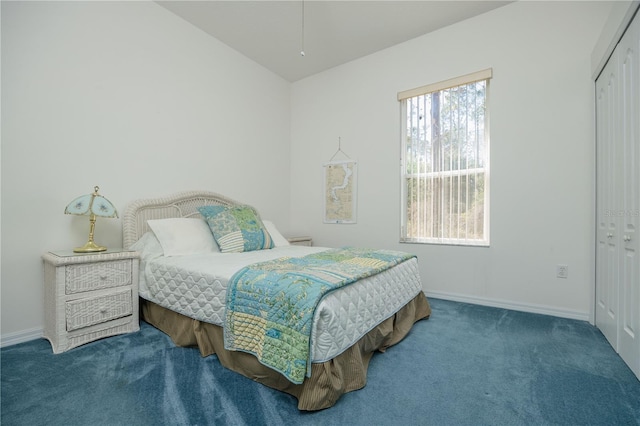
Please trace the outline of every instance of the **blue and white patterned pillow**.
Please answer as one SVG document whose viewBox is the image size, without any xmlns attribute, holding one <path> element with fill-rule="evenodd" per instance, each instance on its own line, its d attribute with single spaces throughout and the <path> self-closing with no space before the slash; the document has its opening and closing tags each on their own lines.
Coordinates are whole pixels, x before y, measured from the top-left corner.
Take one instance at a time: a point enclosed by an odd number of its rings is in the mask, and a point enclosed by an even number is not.
<svg viewBox="0 0 640 426">
<path fill-rule="evenodd" d="M 197 209 L 206 220 L 222 253 L 235 252 L 243 252 L 266 249 L 270 249 L 274 247 L 272 239 L 261 220 L 257 212 L 251 206 L 236 206 L 232 207 L 218 206 L 204 206 Z"/>
</svg>

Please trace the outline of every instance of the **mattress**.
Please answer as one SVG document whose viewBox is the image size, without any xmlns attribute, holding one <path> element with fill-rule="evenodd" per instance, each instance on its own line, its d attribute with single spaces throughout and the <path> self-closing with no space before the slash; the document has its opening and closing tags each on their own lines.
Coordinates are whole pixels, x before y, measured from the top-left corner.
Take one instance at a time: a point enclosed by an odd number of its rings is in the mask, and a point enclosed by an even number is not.
<svg viewBox="0 0 640 426">
<path fill-rule="evenodd" d="M 309 247 L 291 245 L 244 253 L 212 253 L 184 256 L 166 257 L 159 255 L 147 255 L 142 257 L 139 295 L 143 298 L 171 310 L 194 319 L 220 326 L 224 325 L 226 290 L 229 280 L 235 272 L 252 263 L 284 257 L 299 257 L 328 249 L 320 247 Z M 390 317 L 422 291 L 422 287 L 416 258 L 412 258 L 388 270 L 330 293 L 322 299 L 315 312 L 311 338 L 310 360 L 315 363 L 328 361 L 346 350 L 382 321 Z"/>
</svg>

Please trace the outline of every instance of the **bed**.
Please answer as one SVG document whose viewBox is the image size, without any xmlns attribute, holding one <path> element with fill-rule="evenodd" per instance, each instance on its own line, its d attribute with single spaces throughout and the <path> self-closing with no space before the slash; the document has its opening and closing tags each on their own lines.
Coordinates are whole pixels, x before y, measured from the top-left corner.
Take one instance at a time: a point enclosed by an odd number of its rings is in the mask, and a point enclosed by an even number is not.
<svg viewBox="0 0 640 426">
<path fill-rule="evenodd" d="M 230 246 L 222 240 L 210 246 L 202 227 L 211 221 L 206 209 L 223 210 L 252 208 L 222 195 L 207 191 L 187 191 L 160 198 L 138 200 L 127 206 L 123 218 L 123 246 L 141 252 L 140 277 L 141 318 L 170 336 L 176 346 L 197 346 L 202 356 L 216 355 L 223 366 L 270 387 L 297 397 L 299 410 L 313 411 L 331 407 L 345 393 L 365 387 L 368 364 L 374 352 L 383 352 L 406 336 L 416 321 L 430 317 L 431 310 L 423 291 L 416 258 L 410 256 L 383 270 L 323 295 L 314 311 L 308 346 L 308 362 L 303 380 L 296 382 L 283 369 L 273 368 L 256 354 L 249 351 L 225 349 L 225 339 L 233 326 L 230 319 L 237 314 L 228 304 L 227 288 L 234 276 L 259 264 L 279 262 L 281 258 L 304 259 L 311 257 L 326 257 L 334 249 L 291 245 L 270 221 L 257 219 L 263 224 L 265 249 L 223 252 Z M 213 229 L 205 226 L 210 238 Z"/>
</svg>

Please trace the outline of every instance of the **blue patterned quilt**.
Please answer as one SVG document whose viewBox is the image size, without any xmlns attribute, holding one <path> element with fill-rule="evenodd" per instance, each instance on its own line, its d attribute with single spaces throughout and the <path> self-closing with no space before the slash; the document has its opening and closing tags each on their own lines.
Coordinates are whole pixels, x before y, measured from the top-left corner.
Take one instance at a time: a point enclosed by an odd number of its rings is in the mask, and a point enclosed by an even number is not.
<svg viewBox="0 0 640 426">
<path fill-rule="evenodd" d="M 261 363 L 281 373 L 292 382 L 298 384 L 303 382 L 305 375 L 310 375 L 310 338 L 313 318 L 316 307 L 323 296 L 332 291 L 366 277 L 379 273 L 415 256 L 411 254 L 396 251 L 355 248 L 345 248 L 325 251 L 298 258 L 287 257 L 251 265 L 240 270 L 231 278 L 227 292 L 226 318 L 224 331 L 225 349 L 248 352 L 256 356 Z"/>
</svg>

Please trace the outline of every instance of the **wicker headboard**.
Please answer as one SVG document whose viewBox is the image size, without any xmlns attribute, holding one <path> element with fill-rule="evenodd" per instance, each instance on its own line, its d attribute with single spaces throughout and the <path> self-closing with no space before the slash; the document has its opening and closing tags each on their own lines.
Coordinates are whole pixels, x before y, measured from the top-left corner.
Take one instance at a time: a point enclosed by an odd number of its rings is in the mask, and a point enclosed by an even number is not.
<svg viewBox="0 0 640 426">
<path fill-rule="evenodd" d="M 185 191 L 165 197 L 138 200 L 133 202 L 126 207 L 122 220 L 123 224 L 123 245 L 126 250 L 139 239 L 145 232 L 150 231 L 146 220 L 156 219 L 188 217 L 201 215 L 196 208 L 207 205 L 223 205 L 228 206 L 241 204 L 241 203 L 213 192 L 203 191 Z"/>
</svg>

